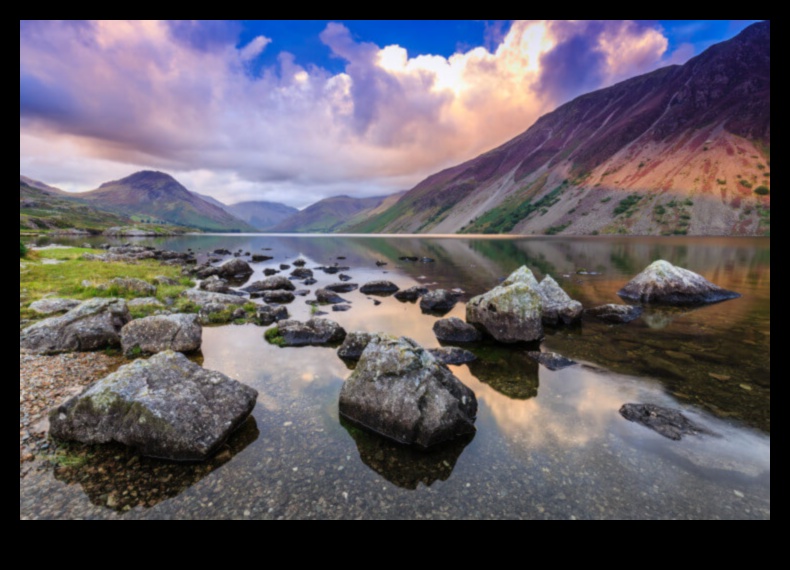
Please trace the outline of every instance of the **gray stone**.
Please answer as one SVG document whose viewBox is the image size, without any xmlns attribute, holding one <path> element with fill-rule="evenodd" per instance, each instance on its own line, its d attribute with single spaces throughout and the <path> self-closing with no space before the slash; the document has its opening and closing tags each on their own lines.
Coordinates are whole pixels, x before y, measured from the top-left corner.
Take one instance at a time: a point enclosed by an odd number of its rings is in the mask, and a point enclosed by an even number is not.
<svg viewBox="0 0 790 570">
<path fill-rule="evenodd" d="M 344 383 L 340 393 L 339 412 L 352 421 L 398 442 L 428 447 L 475 431 L 474 423 L 477 410 L 477 403 L 474 393 L 433 356 L 411 339 L 379 335 L 371 340 L 351 375 Z"/>
<path fill-rule="evenodd" d="M 100 289 L 105 289 L 114 288 L 120 292 L 139 294 L 148 296 L 152 296 L 156 294 L 157 288 L 156 286 L 140 279 L 134 278 L 114 278 L 107 283 L 99 286 Z"/>
<path fill-rule="evenodd" d="M 271 268 L 264 268 L 263 272 L 265 276 L 271 276 L 275 275 L 280 272 L 279 271 L 275 269 Z"/>
<path fill-rule="evenodd" d="M 377 280 L 365 284 L 360 288 L 360 292 L 364 294 L 372 294 L 387 295 L 398 291 L 399 287 L 390 281 L 382 280 Z"/>
<path fill-rule="evenodd" d="M 120 346 L 120 330 L 131 319 L 126 302 L 122 299 L 110 298 L 93 298 L 85 301 L 61 316 L 47 318 L 22 330 L 20 334 L 20 347 L 43 353 L 54 353 L 72 351 L 87 351 Z"/>
<path fill-rule="evenodd" d="M 679 411 L 651 404 L 644 404 L 628 403 L 621 406 L 619 413 L 629 421 L 635 422 L 655 431 L 664 437 L 674 440 L 679 440 L 685 435 L 696 435 L 700 434 L 715 435 L 711 431 L 691 421 Z"/>
<path fill-rule="evenodd" d="M 335 312 L 344 312 L 349 310 L 352 308 L 351 305 L 345 304 L 334 304 L 336 305 L 332 305 L 332 310 Z"/>
<path fill-rule="evenodd" d="M 741 297 L 739 293 L 723 289 L 712 283 L 700 275 L 689 270 L 677 267 L 664 260 L 659 260 L 654 262 L 623 287 L 617 294 L 624 299 L 635 302 L 677 305 L 689 305 L 711 303 Z"/>
<path fill-rule="evenodd" d="M 256 315 L 259 323 L 264 326 L 267 326 L 275 322 L 285 320 L 289 318 L 289 314 L 287 308 L 282 306 L 274 306 L 264 305 L 258 307 Z"/>
<path fill-rule="evenodd" d="M 543 308 L 542 313 L 543 325 L 571 324 L 579 320 L 583 312 L 583 308 L 581 303 L 572 299 L 567 294 L 550 275 L 546 275 L 542 282 L 538 285 L 538 292 L 541 297 Z"/>
<path fill-rule="evenodd" d="M 299 267 L 302 267 L 306 265 L 306 260 L 300 258 L 292 262 L 292 265 Z"/>
<path fill-rule="evenodd" d="M 433 327 L 433 331 L 437 338 L 440 342 L 457 343 L 467 343 L 480 341 L 482 337 L 481 333 L 473 326 L 468 324 L 456 317 L 452 317 L 435 321 Z"/>
<path fill-rule="evenodd" d="M 342 282 L 350 281 L 352 278 L 351 276 L 344 274 L 340 274 L 339 276 L 338 274 L 338 279 Z"/>
<path fill-rule="evenodd" d="M 609 323 L 618 324 L 627 323 L 632 321 L 639 317 L 644 310 L 638 306 L 614 304 L 607 304 L 588 309 L 584 311 L 585 315 L 590 316 Z"/>
<path fill-rule="evenodd" d="M 124 354 L 129 357 L 138 351 L 149 354 L 171 350 L 179 352 L 192 352 L 200 349 L 202 340 L 202 327 L 194 314 L 172 314 L 168 315 L 151 316 L 131 321 L 124 326 L 121 331 L 121 343 Z"/>
<path fill-rule="evenodd" d="M 498 341 L 506 343 L 537 341 L 543 337 L 542 314 L 542 300 L 537 290 L 538 284 L 530 270 L 523 266 L 514 272 L 500 285 L 488 292 L 473 298 L 466 304 L 466 321 L 478 327 Z"/>
<path fill-rule="evenodd" d="M 41 299 L 30 304 L 29 308 L 37 313 L 46 315 L 56 313 L 68 311 L 79 305 L 80 301 L 72 299 L 53 297 L 48 298 Z"/>
<path fill-rule="evenodd" d="M 153 282 L 159 285 L 178 285 L 178 281 L 174 279 L 161 275 L 154 277 Z"/>
<path fill-rule="evenodd" d="M 266 303 L 274 303 L 285 304 L 290 303 L 295 299 L 294 293 L 290 291 L 280 290 L 275 290 L 271 291 L 264 291 L 259 294 L 263 299 Z"/>
<path fill-rule="evenodd" d="M 448 312 L 454 307 L 457 302 L 457 298 L 455 294 L 450 291 L 443 289 L 439 289 L 426 293 L 420 300 L 420 307 L 423 312 L 443 314 Z"/>
<path fill-rule="evenodd" d="M 226 261 L 218 266 L 216 275 L 226 278 L 244 278 L 250 276 L 254 271 L 246 261 L 238 258 L 234 258 Z"/>
<path fill-rule="evenodd" d="M 420 297 L 428 293 L 428 289 L 424 287 L 418 286 L 413 286 L 406 289 L 401 290 L 394 294 L 395 298 L 401 301 L 416 301 Z"/>
<path fill-rule="evenodd" d="M 251 259 L 251 261 L 256 263 L 260 262 L 264 262 L 273 259 L 273 257 L 271 256 L 260 254 L 252 254 Z"/>
<path fill-rule="evenodd" d="M 51 435 L 55 438 L 93 444 L 115 441 L 137 449 L 141 454 L 174 460 L 203 460 L 211 456 L 234 430 L 243 422 L 253 409 L 257 396 L 257 391 L 218 372 L 204 369 L 177 352 L 167 351 L 152 356 L 149 360 L 138 359 L 95 383 L 51 412 L 49 418 Z"/>
<path fill-rule="evenodd" d="M 290 280 L 283 276 L 273 276 L 253 283 L 243 288 L 244 291 L 251 292 L 256 292 L 272 290 L 278 290 L 295 291 L 295 286 Z"/>
<path fill-rule="evenodd" d="M 552 371 L 559 370 L 576 364 L 576 362 L 557 353 L 551 352 L 528 351 L 526 355 Z"/>
<path fill-rule="evenodd" d="M 129 308 L 148 307 L 152 306 L 163 307 L 164 304 L 154 297 L 143 297 L 139 298 L 130 299 L 127 304 Z"/>
<path fill-rule="evenodd" d="M 303 267 L 297 267 L 292 271 L 290 275 L 297 279 L 305 279 L 313 277 L 313 271 L 307 268 Z"/>
<path fill-rule="evenodd" d="M 215 304 L 221 304 L 226 305 L 230 304 L 235 305 L 241 305 L 247 302 L 247 299 L 241 296 L 219 293 L 215 293 L 194 289 L 183 291 L 182 295 L 199 306 L 203 306 L 210 303 Z"/>
<path fill-rule="evenodd" d="M 351 292 L 357 289 L 358 285 L 355 283 L 342 282 L 338 283 L 335 283 L 325 286 L 324 289 L 338 293 L 346 293 Z"/>
<path fill-rule="evenodd" d="M 316 345 L 337 344 L 342 343 L 346 336 L 346 331 L 336 322 L 321 318 L 313 318 L 305 322 L 290 320 L 282 321 L 277 324 L 276 343 L 282 346 L 299 346 Z"/>
<path fill-rule="evenodd" d="M 202 290 L 218 293 L 227 293 L 230 288 L 226 280 L 214 275 L 212 275 L 202 281 L 198 287 Z"/>
<path fill-rule="evenodd" d="M 316 299 L 319 304 L 331 304 L 348 303 L 348 301 L 335 293 L 331 291 L 324 289 L 318 289 L 316 292 Z"/>
<path fill-rule="evenodd" d="M 377 334 L 358 331 L 348 333 L 342 344 L 337 351 L 338 356 L 343 359 L 355 361 L 359 359 L 372 338 L 377 337 Z"/>
<path fill-rule="evenodd" d="M 477 358 L 475 354 L 467 350 L 456 347 L 443 347 L 439 348 L 427 349 L 436 359 L 445 364 L 452 365 L 459 365 L 475 361 Z"/>
</svg>

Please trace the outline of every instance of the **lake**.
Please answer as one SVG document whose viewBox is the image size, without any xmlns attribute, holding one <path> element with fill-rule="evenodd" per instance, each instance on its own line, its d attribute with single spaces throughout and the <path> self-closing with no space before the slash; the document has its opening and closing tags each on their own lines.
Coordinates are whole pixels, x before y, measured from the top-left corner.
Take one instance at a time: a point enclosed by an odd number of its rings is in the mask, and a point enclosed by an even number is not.
<svg viewBox="0 0 790 570">
<path fill-rule="evenodd" d="M 305 257 L 308 267 L 341 263 L 356 284 L 387 278 L 402 288 L 418 284 L 433 288 L 461 288 L 466 293 L 448 316 L 465 317 L 464 301 L 489 289 L 522 264 L 541 278 L 550 273 L 569 294 L 587 307 L 620 301 L 615 292 L 651 262 L 660 258 L 699 273 L 720 286 L 742 293 L 742 298 L 689 310 L 649 310 L 632 324 L 612 325 L 585 320 L 579 327 L 548 329 L 541 349 L 559 352 L 579 364 L 552 373 L 523 354 L 532 347 L 483 344 L 471 348 L 480 358 L 469 365 L 449 367 L 476 394 L 479 405 L 476 435 L 425 452 L 397 445 L 348 424 L 338 417 L 338 394 L 350 371 L 331 347 L 281 348 L 265 343 L 262 326 L 236 325 L 203 328 L 202 364 L 252 386 L 260 393 L 252 417 L 207 464 L 176 464 L 136 457 L 124 448 L 107 446 L 95 452 L 85 464 L 68 469 L 40 468 L 20 479 L 20 514 L 35 518 L 42 500 L 47 502 L 46 516 L 91 518 L 574 519 L 770 519 L 770 240 L 766 238 L 620 238 L 415 237 L 228 235 L 191 235 L 138 241 L 163 248 L 202 253 L 218 248 L 273 255 L 273 261 L 256 264 L 252 280 L 260 279 L 263 269 Z M 359 330 L 409 336 L 427 348 L 439 346 L 430 327 L 438 317 L 421 313 L 418 304 L 353 292 L 340 295 L 352 302 L 351 311 L 327 314 L 349 331 Z M 713 433 L 673 441 L 621 417 L 617 410 L 627 401 L 674 407 Z M 308 320 L 311 309 L 300 296 L 288 308 L 294 319 Z M 312 291 L 338 279 L 318 270 Z M 431 257 L 432 263 L 400 261 L 401 256 Z"/>
</svg>

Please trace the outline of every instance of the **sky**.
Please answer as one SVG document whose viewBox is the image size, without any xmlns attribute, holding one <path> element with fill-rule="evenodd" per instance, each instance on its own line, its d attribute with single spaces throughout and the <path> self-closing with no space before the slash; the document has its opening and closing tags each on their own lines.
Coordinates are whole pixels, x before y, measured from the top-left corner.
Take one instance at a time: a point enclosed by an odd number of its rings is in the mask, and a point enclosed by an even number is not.
<svg viewBox="0 0 790 570">
<path fill-rule="evenodd" d="M 231 203 L 247 200 L 270 200 L 301 208 L 323 198 L 343 194 L 358 197 L 382 195 L 410 188 L 430 174 L 472 158 L 503 143 L 526 130 L 537 118 L 579 95 L 668 64 L 681 64 L 713 44 L 731 38 L 755 20 L 424 20 L 62 21 L 20 21 L 20 173 L 68 191 L 85 191 L 143 169 L 167 171 L 189 189 Z"/>
</svg>

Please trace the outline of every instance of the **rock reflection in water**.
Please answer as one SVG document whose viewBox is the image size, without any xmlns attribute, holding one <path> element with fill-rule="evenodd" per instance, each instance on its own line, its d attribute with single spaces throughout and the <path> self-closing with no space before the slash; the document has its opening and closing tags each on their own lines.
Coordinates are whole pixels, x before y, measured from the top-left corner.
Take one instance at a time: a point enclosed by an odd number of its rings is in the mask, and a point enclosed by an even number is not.
<svg viewBox="0 0 790 570">
<path fill-rule="evenodd" d="M 694 312 L 697 309 L 693 308 L 663 307 L 647 306 L 645 311 L 642 315 L 643 321 L 652 329 L 663 329 L 679 318 Z"/>
<path fill-rule="evenodd" d="M 539 384 L 539 364 L 528 356 L 528 349 L 523 347 L 513 348 L 493 345 L 479 348 L 471 348 L 479 359 L 468 364 L 469 370 L 479 381 L 489 385 L 495 390 L 511 398 L 524 400 L 537 396 Z"/>
<path fill-rule="evenodd" d="M 370 432 L 341 416 L 339 421 L 356 443 L 361 461 L 371 469 L 398 487 L 415 490 L 420 483 L 429 486 L 439 480 L 444 481 L 449 478 L 459 457 L 466 447 L 474 439 L 474 434 L 463 436 L 427 449 L 395 443 L 379 435 Z"/>
<path fill-rule="evenodd" d="M 175 497 L 227 462 L 257 439 L 259 432 L 255 419 L 250 415 L 211 459 L 204 462 L 188 463 L 178 463 L 141 456 L 128 447 L 116 444 L 89 446 L 78 444 L 64 444 L 56 455 L 54 473 L 55 478 L 67 484 L 79 484 L 93 504 L 110 508 L 117 511 L 126 511 L 136 507 L 149 508 L 164 500 Z"/>
</svg>

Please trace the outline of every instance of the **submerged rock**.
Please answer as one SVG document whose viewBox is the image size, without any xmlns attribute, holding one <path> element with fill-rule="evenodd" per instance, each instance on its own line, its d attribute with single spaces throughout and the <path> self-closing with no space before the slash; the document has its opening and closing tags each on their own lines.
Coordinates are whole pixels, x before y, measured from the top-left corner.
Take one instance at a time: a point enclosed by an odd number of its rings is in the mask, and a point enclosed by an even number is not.
<svg viewBox="0 0 790 570">
<path fill-rule="evenodd" d="M 166 351 L 152 356 L 149 360 L 138 359 L 95 383 L 81 393 L 50 412 L 50 434 L 58 439 L 78 441 L 89 444 L 117 442 L 136 448 L 141 454 L 175 460 L 202 460 L 208 458 L 243 421 L 254 408 L 257 391 L 216 371 L 205 370 L 178 352 Z"/>
<path fill-rule="evenodd" d="M 120 346 L 120 330 L 131 318 L 126 302 L 122 299 L 110 298 L 93 298 L 85 301 L 61 316 L 47 318 L 20 331 L 20 347 L 43 353 L 54 353 L 72 351 L 88 351 Z"/>
<path fill-rule="evenodd" d="M 200 349 L 202 340 L 202 328 L 195 314 L 174 314 L 170 315 L 157 315 L 134 320 L 126 324 L 121 331 L 121 343 L 123 351 L 126 356 L 132 356 L 138 351 L 148 354 L 171 350 L 179 352 L 192 352 Z"/>
<path fill-rule="evenodd" d="M 80 301 L 74 299 L 70 299 L 53 297 L 49 297 L 35 301 L 29 305 L 30 309 L 37 313 L 46 315 L 56 313 L 68 311 L 74 308 L 80 304 Z"/>
<path fill-rule="evenodd" d="M 428 447 L 475 431 L 474 423 L 477 410 L 477 403 L 474 393 L 459 380 L 431 354 L 413 341 L 404 337 L 398 338 L 381 335 L 371 340 L 351 375 L 344 383 L 340 393 L 339 410 L 342 415 L 356 423 L 399 442 Z"/>
<path fill-rule="evenodd" d="M 398 291 L 399 287 L 390 281 L 382 280 L 377 280 L 365 284 L 360 288 L 360 292 L 364 294 L 370 294 L 387 295 Z"/>
<path fill-rule="evenodd" d="M 582 314 L 583 308 L 581 303 L 572 299 L 549 274 L 538 284 L 538 292 L 541 297 L 543 307 L 542 312 L 542 317 L 544 325 L 570 324 L 579 320 Z"/>
<path fill-rule="evenodd" d="M 526 355 L 552 371 L 559 370 L 576 364 L 576 362 L 568 358 L 557 353 L 551 352 L 528 351 Z"/>
<path fill-rule="evenodd" d="M 679 440 L 685 435 L 694 435 L 701 434 L 714 435 L 711 431 L 691 421 L 679 411 L 651 404 L 644 404 L 628 403 L 621 406 L 619 413 L 629 421 L 635 422 L 655 431 L 661 435 L 673 440 Z"/>
<path fill-rule="evenodd" d="M 442 363 L 450 365 L 459 365 L 475 361 L 477 359 L 476 355 L 469 351 L 456 347 L 443 347 L 437 348 L 428 349 L 430 353 Z"/>
<path fill-rule="evenodd" d="M 413 286 L 406 289 L 398 291 L 394 295 L 395 298 L 401 301 L 415 301 L 430 291 L 427 288 L 419 286 Z"/>
<path fill-rule="evenodd" d="M 740 297 L 739 293 L 724 289 L 712 283 L 697 273 L 675 266 L 664 260 L 658 260 L 649 265 L 646 269 L 625 285 L 617 294 L 623 298 L 634 302 L 681 305 L 712 303 Z"/>
<path fill-rule="evenodd" d="M 443 289 L 439 289 L 426 293 L 420 300 L 420 307 L 423 312 L 443 314 L 448 312 L 454 307 L 457 302 L 457 296 L 450 291 Z"/>
<path fill-rule="evenodd" d="M 638 318 L 644 310 L 638 306 L 614 304 L 606 304 L 600 306 L 588 309 L 584 311 L 585 314 L 603 321 L 614 324 L 621 324 L 630 322 Z"/>
<path fill-rule="evenodd" d="M 444 319 L 440 319 L 435 322 L 433 326 L 433 331 L 437 338 L 440 342 L 457 343 L 468 343 L 480 341 L 482 337 L 481 333 L 473 326 L 468 324 L 456 317 L 451 317 Z"/>
<path fill-rule="evenodd" d="M 127 304 L 129 308 L 146 307 L 151 307 L 153 306 L 162 307 L 166 306 L 155 297 L 139 297 L 129 300 Z"/>
<path fill-rule="evenodd" d="M 276 328 L 268 330 L 266 337 L 269 342 L 283 346 L 299 346 L 337 344 L 342 343 L 346 336 L 346 331 L 336 322 L 321 318 L 313 318 L 305 322 L 293 320 L 287 320 L 279 322 Z"/>
</svg>

